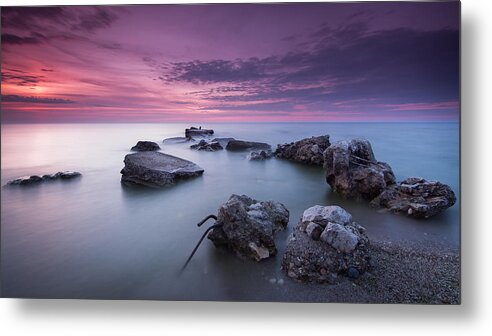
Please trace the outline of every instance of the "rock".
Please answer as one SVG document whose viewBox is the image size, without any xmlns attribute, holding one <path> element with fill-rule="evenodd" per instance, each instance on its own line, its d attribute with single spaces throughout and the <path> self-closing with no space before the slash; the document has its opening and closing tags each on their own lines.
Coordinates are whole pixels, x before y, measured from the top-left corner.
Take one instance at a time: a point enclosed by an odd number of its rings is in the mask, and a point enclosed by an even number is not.
<svg viewBox="0 0 492 336">
<path fill-rule="evenodd" d="M 325 229 L 321 234 L 320 239 L 338 250 L 342 252 L 349 253 L 353 251 L 356 247 L 359 241 L 358 235 L 351 230 L 346 227 L 346 226 L 334 223 L 328 223 Z"/>
<path fill-rule="evenodd" d="M 349 267 L 347 271 L 347 275 L 349 278 L 356 279 L 360 276 L 360 273 L 357 268 L 353 267 Z"/>
<path fill-rule="evenodd" d="M 222 147 L 226 147 L 229 142 L 229 141 L 234 140 L 235 140 L 234 138 L 230 138 L 224 137 L 226 138 L 216 138 L 212 139 L 212 142 L 218 142 L 220 143 Z"/>
<path fill-rule="evenodd" d="M 150 187 L 161 187 L 174 184 L 179 179 L 183 179 L 201 175 L 205 171 L 194 163 L 177 157 L 157 152 L 140 152 L 126 155 L 124 160 L 125 166 L 121 171 L 122 177 L 121 182 L 127 184 L 135 184 Z"/>
<path fill-rule="evenodd" d="M 151 141 L 138 141 L 136 145 L 131 148 L 132 151 L 155 151 L 160 150 L 160 146 L 156 143 Z"/>
<path fill-rule="evenodd" d="M 249 160 L 263 160 L 268 159 L 272 157 L 272 152 L 270 151 L 260 150 L 262 151 L 253 151 L 250 153 L 249 154 L 247 158 Z"/>
<path fill-rule="evenodd" d="M 271 147 L 269 144 L 258 142 L 252 142 L 248 141 L 236 140 L 235 139 L 229 141 L 226 147 L 226 150 L 234 151 L 251 150 L 270 150 L 271 152 Z"/>
<path fill-rule="evenodd" d="M 170 137 L 172 138 L 167 138 L 162 141 L 165 143 L 175 144 L 180 143 L 185 143 L 190 141 L 194 139 L 192 139 L 184 137 Z"/>
<path fill-rule="evenodd" d="M 329 135 L 307 138 L 288 144 L 278 145 L 275 153 L 276 157 L 286 159 L 305 164 L 322 166 L 324 162 L 323 152 L 330 146 Z"/>
<path fill-rule="evenodd" d="M 204 140 L 202 140 L 197 144 L 191 145 L 190 148 L 192 149 L 209 151 L 213 151 L 222 150 L 223 148 L 220 143 L 216 141 L 208 142 Z"/>
<path fill-rule="evenodd" d="M 60 179 L 66 180 L 81 176 L 81 173 L 72 171 L 64 171 L 51 174 L 46 174 L 42 176 L 35 175 L 22 177 L 18 178 L 7 183 L 9 185 L 28 185 L 37 183 L 45 181 L 51 181 L 55 180 Z"/>
<path fill-rule="evenodd" d="M 411 177 L 395 185 L 390 186 L 371 202 L 371 206 L 384 207 L 393 212 L 400 212 L 412 217 L 419 218 L 428 218 L 441 212 L 455 204 L 456 200 L 456 196 L 449 186 L 436 181 L 426 181 L 425 179 L 417 177 Z"/>
<path fill-rule="evenodd" d="M 308 222 L 310 223 L 306 226 L 306 230 L 305 231 L 310 238 L 314 240 L 319 240 L 321 235 L 323 231 L 323 227 L 313 222 Z"/>
<path fill-rule="evenodd" d="M 324 153 L 324 167 L 326 171 L 326 180 L 332 189 L 343 197 L 349 199 L 360 199 L 371 200 L 376 197 L 389 186 L 395 184 L 395 178 L 391 167 L 386 163 L 376 161 L 371 145 L 368 140 L 360 139 L 353 139 L 349 141 L 340 141 L 329 146 Z"/>
<path fill-rule="evenodd" d="M 306 210 L 305 214 L 289 237 L 285 252 L 282 261 L 282 268 L 288 276 L 302 282 L 309 282 L 332 283 L 336 282 L 339 276 L 353 274 L 352 268 L 356 268 L 361 274 L 370 267 L 369 241 L 364 228 L 352 221 L 352 216 L 343 209 L 336 206 L 328 206 L 323 209 L 319 205 Z M 321 228 L 322 232 L 318 240 L 313 232 Z M 317 222 L 311 221 L 306 226 L 303 220 L 313 219 Z M 338 223 L 330 222 L 331 219 L 336 219 Z"/>
<path fill-rule="evenodd" d="M 185 137 L 188 138 L 192 138 L 198 136 L 204 136 L 213 135 L 214 133 L 215 132 L 211 129 L 202 129 L 200 126 L 199 128 L 193 127 L 188 128 L 190 129 L 185 129 Z"/>
<path fill-rule="evenodd" d="M 238 256 L 252 259 L 259 261 L 275 255 L 277 251 L 274 240 L 274 234 L 280 230 L 286 229 L 289 219 L 289 213 L 283 204 L 273 201 L 258 201 L 244 195 L 232 195 L 227 202 L 222 205 L 219 209 L 216 223 L 223 226 L 215 228 L 209 233 L 208 238 L 213 242 L 215 246 L 224 246 L 235 252 Z"/>
</svg>

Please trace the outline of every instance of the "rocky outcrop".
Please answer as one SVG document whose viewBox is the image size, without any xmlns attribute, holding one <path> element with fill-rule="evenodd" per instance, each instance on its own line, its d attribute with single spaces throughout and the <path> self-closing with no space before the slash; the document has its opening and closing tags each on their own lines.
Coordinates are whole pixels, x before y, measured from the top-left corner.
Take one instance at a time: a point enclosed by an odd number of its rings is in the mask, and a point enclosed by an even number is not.
<svg viewBox="0 0 492 336">
<path fill-rule="evenodd" d="M 209 151 L 214 151 L 221 150 L 223 149 L 222 145 L 218 142 L 216 141 L 208 142 L 204 140 L 202 140 L 198 143 L 190 146 L 191 149 Z"/>
<path fill-rule="evenodd" d="M 216 138 L 212 139 L 212 142 L 218 142 L 222 145 L 220 146 L 226 147 L 229 142 L 229 141 L 234 140 L 236 140 L 233 138 L 223 137 L 221 138 Z"/>
<path fill-rule="evenodd" d="M 419 218 L 428 218 L 439 213 L 455 204 L 456 200 L 456 196 L 449 186 L 436 181 L 426 181 L 425 179 L 417 177 L 411 177 L 387 188 L 377 197 L 370 204 L 378 207 L 384 207 L 393 212 L 400 212 L 412 217 Z"/>
<path fill-rule="evenodd" d="M 358 199 L 371 200 L 376 197 L 389 186 L 395 184 L 395 177 L 391 168 L 387 163 L 376 161 L 371 145 L 366 139 L 353 139 L 348 141 L 340 141 L 329 146 L 324 153 L 324 167 L 326 171 L 326 180 L 332 189 L 343 197 L 350 199 Z"/>
<path fill-rule="evenodd" d="M 282 262 L 282 268 L 288 276 L 299 281 L 306 282 L 334 283 L 341 276 L 357 277 L 369 268 L 369 241 L 364 228 L 353 221 L 351 215 L 339 206 L 321 206 L 317 205 L 305 210 L 303 215 L 294 232 L 290 235 Z"/>
<path fill-rule="evenodd" d="M 253 151 L 250 153 L 249 154 L 247 158 L 249 160 L 265 160 L 271 158 L 273 154 L 271 153 L 273 152 L 269 151 L 262 150 L 260 151 Z"/>
<path fill-rule="evenodd" d="M 252 259 L 259 261 L 275 255 L 277 251 L 274 240 L 275 233 L 286 228 L 289 220 L 289 212 L 283 204 L 273 201 L 258 201 L 244 195 L 232 195 L 227 202 L 222 205 L 219 209 L 216 223 L 220 226 L 215 228 L 209 233 L 208 237 L 217 247 L 222 246 L 234 251 L 238 256 Z"/>
<path fill-rule="evenodd" d="M 46 174 L 42 176 L 36 175 L 21 177 L 13 180 L 7 183 L 9 185 L 29 185 L 34 184 L 45 181 L 51 181 L 60 179 L 63 180 L 67 180 L 82 176 L 81 173 L 73 171 L 63 171 L 52 174 Z"/>
<path fill-rule="evenodd" d="M 185 129 L 185 137 L 188 138 L 192 138 L 198 136 L 205 136 L 212 135 L 214 134 L 214 130 L 210 129 L 203 129 L 200 127 L 190 127 L 189 129 Z"/>
<path fill-rule="evenodd" d="M 277 148 L 275 152 L 275 157 L 286 159 L 305 164 L 323 166 L 324 160 L 323 152 L 330 146 L 329 135 L 307 138 L 306 138 L 296 142 L 292 142 L 288 144 L 277 145 Z"/>
<path fill-rule="evenodd" d="M 121 172 L 122 175 L 121 182 L 125 184 L 135 184 L 150 187 L 162 187 L 174 184 L 177 180 L 194 177 L 201 175 L 205 171 L 195 163 L 177 157 L 157 152 L 140 152 L 126 155 L 124 161 L 125 165 Z"/>
<path fill-rule="evenodd" d="M 160 146 L 156 143 L 151 141 L 138 141 L 136 145 L 131 148 L 132 151 L 155 151 L 160 150 Z"/>
<path fill-rule="evenodd" d="M 269 144 L 260 142 L 245 141 L 241 140 L 237 140 L 233 139 L 234 140 L 231 140 L 227 143 L 226 150 L 234 151 L 253 150 L 270 150 L 271 152 L 271 147 Z"/>
</svg>

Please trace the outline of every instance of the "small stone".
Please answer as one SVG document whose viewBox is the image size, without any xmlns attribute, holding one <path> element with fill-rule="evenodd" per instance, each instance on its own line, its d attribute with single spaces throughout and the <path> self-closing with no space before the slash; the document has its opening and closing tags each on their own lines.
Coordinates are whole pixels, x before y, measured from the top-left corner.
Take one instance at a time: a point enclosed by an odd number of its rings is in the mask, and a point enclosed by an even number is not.
<svg viewBox="0 0 492 336">
<path fill-rule="evenodd" d="M 156 143 L 151 141 L 138 141 L 136 145 L 131 148 L 132 151 L 155 151 L 160 150 L 160 146 Z"/>
<path fill-rule="evenodd" d="M 307 225 L 306 230 L 306 232 L 311 239 L 315 240 L 319 240 L 320 238 L 320 236 L 323 231 L 323 227 L 313 222 L 311 222 Z"/>
<path fill-rule="evenodd" d="M 352 279 L 357 279 L 360 275 L 360 273 L 357 268 L 353 267 L 349 267 L 347 271 L 347 276 Z"/>
</svg>

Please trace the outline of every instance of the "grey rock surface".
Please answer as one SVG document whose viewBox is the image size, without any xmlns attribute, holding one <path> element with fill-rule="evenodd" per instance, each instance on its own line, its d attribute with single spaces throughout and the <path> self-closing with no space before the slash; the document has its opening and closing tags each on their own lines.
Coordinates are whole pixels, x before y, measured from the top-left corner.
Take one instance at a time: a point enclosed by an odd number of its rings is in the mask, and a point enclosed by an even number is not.
<svg viewBox="0 0 492 336">
<path fill-rule="evenodd" d="M 456 200 L 456 196 L 449 186 L 435 181 L 428 181 L 419 177 L 412 177 L 393 185 L 384 190 L 379 196 L 372 200 L 371 205 L 379 207 L 384 207 L 393 212 L 398 212 L 403 213 L 411 217 L 420 218 L 428 218 L 436 215 L 455 204 Z"/>
<path fill-rule="evenodd" d="M 199 176 L 205 171 L 193 162 L 169 155 L 158 152 L 140 152 L 126 155 L 124 161 L 125 165 L 121 172 L 121 182 L 125 184 L 135 184 L 150 187 L 162 187 L 174 184 L 177 180 Z"/>
<path fill-rule="evenodd" d="M 272 153 L 271 151 L 267 150 L 262 150 L 260 151 L 253 151 L 248 154 L 247 159 L 250 160 L 256 161 L 259 160 L 265 160 L 271 158 L 273 154 Z"/>
<path fill-rule="evenodd" d="M 260 142 L 256 142 L 239 140 L 234 139 L 232 140 L 231 140 L 227 143 L 226 150 L 234 151 L 253 150 L 270 150 L 271 152 L 271 147 L 269 144 Z"/>
<path fill-rule="evenodd" d="M 221 144 L 219 142 L 215 141 L 208 142 L 204 140 L 202 140 L 198 143 L 190 146 L 191 149 L 206 151 L 213 151 L 222 150 L 223 148 Z"/>
<path fill-rule="evenodd" d="M 326 173 L 326 180 L 333 191 L 348 199 L 362 199 L 370 201 L 379 195 L 388 186 L 395 184 L 395 177 L 391 168 L 387 163 L 376 161 L 371 144 L 366 139 L 353 139 L 348 141 L 340 141 L 330 145 L 324 153 L 324 166 Z"/>
<path fill-rule="evenodd" d="M 330 146 L 329 135 L 322 136 L 307 138 L 294 142 L 286 144 L 278 144 L 275 153 L 276 157 L 286 159 L 305 164 L 323 166 L 324 159 L 323 152 Z"/>
<path fill-rule="evenodd" d="M 339 276 L 346 276 L 349 269 L 354 269 L 362 274 L 370 267 L 369 242 L 368 238 L 363 227 L 352 221 L 352 216 L 343 209 L 337 206 L 330 206 L 324 207 L 316 206 L 306 210 L 298 224 L 289 238 L 282 262 L 282 268 L 290 278 L 303 282 L 335 283 Z M 319 236 L 313 232 L 323 229 Z M 353 275 L 354 270 L 350 270 Z"/>
<path fill-rule="evenodd" d="M 277 254 L 274 238 L 275 233 L 283 229 L 287 226 L 289 219 L 289 212 L 283 204 L 273 201 L 258 201 L 245 195 L 232 195 L 227 202 L 220 206 L 216 223 L 223 226 L 215 228 L 209 233 L 208 238 L 217 246 L 223 246 L 235 252 L 238 256 L 259 261 Z"/>
<path fill-rule="evenodd" d="M 11 181 L 6 184 L 11 185 L 29 185 L 34 184 L 45 181 L 51 181 L 60 179 L 63 180 L 67 180 L 75 178 L 81 176 L 81 173 L 73 171 L 62 171 L 52 174 L 46 174 L 42 176 L 36 175 L 20 177 Z"/>
<path fill-rule="evenodd" d="M 185 136 L 186 138 L 190 138 L 204 136 L 212 135 L 214 134 L 214 130 L 210 129 L 203 129 L 200 127 L 190 127 L 189 129 L 185 129 Z"/>
</svg>

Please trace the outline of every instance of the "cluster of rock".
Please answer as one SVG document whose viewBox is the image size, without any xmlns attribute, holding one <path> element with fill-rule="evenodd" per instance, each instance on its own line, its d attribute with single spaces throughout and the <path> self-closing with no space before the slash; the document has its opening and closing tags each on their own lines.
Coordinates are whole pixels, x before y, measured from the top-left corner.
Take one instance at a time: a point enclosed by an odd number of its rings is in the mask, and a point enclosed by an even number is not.
<svg viewBox="0 0 492 336">
<path fill-rule="evenodd" d="M 208 238 L 218 247 L 225 247 L 235 252 L 238 256 L 259 261 L 275 255 L 277 251 L 275 244 L 274 237 L 275 233 L 286 228 L 289 220 L 289 212 L 285 206 L 281 203 L 273 201 L 258 201 L 247 196 L 232 195 L 227 202 L 219 207 L 216 224 L 220 227 L 215 228 L 208 234 Z"/>
<path fill-rule="evenodd" d="M 177 180 L 195 177 L 203 174 L 204 170 L 193 162 L 163 153 L 152 151 L 145 151 L 126 155 L 124 161 L 125 165 L 121 172 L 122 175 L 121 180 L 122 183 L 132 185 L 141 185 L 149 187 L 162 187 L 174 184 Z"/>
<path fill-rule="evenodd" d="M 18 178 L 8 182 L 7 185 L 28 185 L 46 181 L 51 181 L 60 179 L 63 180 L 68 180 L 77 177 L 81 176 L 81 173 L 73 171 L 63 171 L 52 174 L 46 174 L 41 176 L 37 175 L 27 176 Z"/>
<path fill-rule="evenodd" d="M 286 144 L 278 144 L 274 154 L 276 157 L 286 159 L 305 164 L 322 166 L 324 162 L 323 152 L 330 146 L 329 135 L 307 138 Z"/>
<path fill-rule="evenodd" d="M 189 129 L 185 129 L 185 137 L 189 139 L 198 136 L 205 136 L 212 135 L 214 134 L 214 130 L 210 129 L 202 129 L 201 126 L 199 127 L 190 127 Z"/>
<path fill-rule="evenodd" d="M 249 153 L 247 159 L 250 160 L 265 160 L 270 158 L 274 155 L 273 154 L 271 151 L 267 150 L 262 150 L 260 151 L 253 151 Z"/>
<path fill-rule="evenodd" d="M 369 241 L 364 228 L 352 220 L 352 216 L 342 208 L 338 206 L 321 206 L 317 205 L 305 210 L 300 221 L 290 236 L 282 262 L 282 268 L 290 278 L 305 282 L 333 283 L 340 274 L 355 278 L 366 271 L 369 267 L 370 257 L 368 251 Z"/>
<path fill-rule="evenodd" d="M 218 141 L 214 141 L 208 142 L 205 140 L 200 140 L 200 142 L 196 144 L 190 146 L 191 149 L 202 150 L 207 151 L 211 151 L 211 152 L 224 149 L 223 148 L 223 147 Z"/>
<path fill-rule="evenodd" d="M 449 186 L 439 182 L 427 181 L 421 178 L 409 178 L 396 184 L 395 176 L 391 168 L 387 163 L 376 160 L 370 142 L 363 139 L 353 139 L 348 141 L 344 140 L 331 145 L 324 153 L 324 166 L 326 173 L 326 180 L 332 189 L 343 197 L 349 199 L 362 199 L 371 202 L 372 206 L 384 207 L 394 212 L 402 212 L 409 216 L 417 218 L 427 218 L 435 215 L 452 206 L 456 201 L 456 196 Z"/>
<path fill-rule="evenodd" d="M 138 141 L 136 145 L 131 148 L 132 151 L 157 151 L 161 149 L 159 145 L 157 143 L 150 141 Z"/>
</svg>

